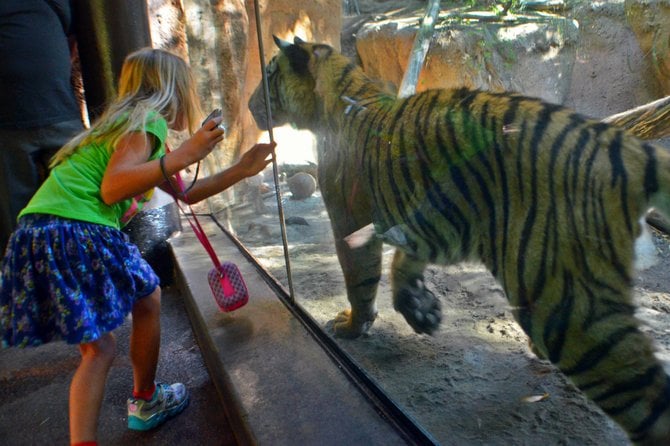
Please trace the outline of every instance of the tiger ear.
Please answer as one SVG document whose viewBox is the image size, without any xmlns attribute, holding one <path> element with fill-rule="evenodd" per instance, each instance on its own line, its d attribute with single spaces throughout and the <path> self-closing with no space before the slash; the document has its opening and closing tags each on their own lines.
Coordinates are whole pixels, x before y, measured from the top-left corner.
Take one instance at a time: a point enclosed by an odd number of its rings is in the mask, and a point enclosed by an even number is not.
<svg viewBox="0 0 670 446">
<path fill-rule="evenodd" d="M 294 44 L 302 44 L 307 42 L 297 36 L 295 36 L 294 39 Z"/>
<path fill-rule="evenodd" d="M 309 53 L 304 49 L 295 43 L 291 43 L 283 40 L 274 35 L 273 36 L 274 42 L 281 51 L 288 59 L 292 69 L 297 73 L 302 75 L 307 74 L 308 70 L 307 66 L 309 58 Z M 303 41 L 296 37 L 294 40 L 298 43 Z"/>
<path fill-rule="evenodd" d="M 318 44 L 320 45 L 315 45 L 312 50 L 314 56 L 318 59 L 324 58 L 328 56 L 332 53 L 333 49 L 333 48 L 327 45 L 323 44 Z"/>
<path fill-rule="evenodd" d="M 277 47 L 282 51 L 284 51 L 292 45 L 290 42 L 283 40 L 279 38 L 275 35 L 273 35 L 273 39 Z"/>
</svg>

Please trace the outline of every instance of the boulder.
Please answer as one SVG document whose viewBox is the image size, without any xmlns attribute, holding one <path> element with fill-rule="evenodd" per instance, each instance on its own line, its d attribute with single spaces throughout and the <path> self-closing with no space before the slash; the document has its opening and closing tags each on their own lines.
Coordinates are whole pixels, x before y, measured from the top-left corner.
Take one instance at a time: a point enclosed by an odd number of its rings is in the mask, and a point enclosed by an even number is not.
<svg viewBox="0 0 670 446">
<path fill-rule="evenodd" d="M 293 199 L 302 200 L 310 197 L 316 190 L 317 183 L 315 178 L 311 175 L 305 172 L 299 172 L 287 179 L 287 183 Z"/>
</svg>

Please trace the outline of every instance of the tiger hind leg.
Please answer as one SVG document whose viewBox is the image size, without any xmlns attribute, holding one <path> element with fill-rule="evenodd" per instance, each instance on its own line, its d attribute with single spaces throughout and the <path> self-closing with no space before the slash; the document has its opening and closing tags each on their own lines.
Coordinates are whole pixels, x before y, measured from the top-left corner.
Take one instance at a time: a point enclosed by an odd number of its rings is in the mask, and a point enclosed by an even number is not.
<svg viewBox="0 0 670 446">
<path fill-rule="evenodd" d="M 640 323 L 634 314 L 634 308 L 629 297 L 630 292 L 624 283 L 619 286 L 599 287 L 584 280 L 572 281 L 572 275 L 565 274 L 562 281 L 569 286 L 560 287 L 558 282 L 546 287 L 543 295 L 530 306 L 519 308 L 516 312 L 517 319 L 531 337 L 533 343 L 543 356 L 556 365 L 589 399 L 595 403 L 627 432 L 633 443 L 640 445 L 653 445 L 670 444 L 670 381 L 660 361 L 654 354 L 654 347 L 650 338 L 640 330 Z M 563 292 L 554 294 L 559 287 Z"/>
<path fill-rule="evenodd" d="M 659 360 L 654 356 L 652 343 L 645 334 L 636 327 L 623 325 L 602 336 L 600 342 L 569 361 L 559 361 L 558 366 L 580 389 L 606 413 L 623 427 L 635 445 L 670 445 L 670 381 Z M 585 336 L 573 336 L 572 342 L 584 344 Z"/>
<path fill-rule="evenodd" d="M 432 292 L 426 288 L 424 280 L 424 270 L 427 262 L 418 260 L 400 250 L 396 250 L 392 265 L 392 276 L 393 299 L 394 308 L 402 314 L 410 326 L 418 333 L 433 334 L 438 328 L 442 320 L 441 303 Z"/>
</svg>

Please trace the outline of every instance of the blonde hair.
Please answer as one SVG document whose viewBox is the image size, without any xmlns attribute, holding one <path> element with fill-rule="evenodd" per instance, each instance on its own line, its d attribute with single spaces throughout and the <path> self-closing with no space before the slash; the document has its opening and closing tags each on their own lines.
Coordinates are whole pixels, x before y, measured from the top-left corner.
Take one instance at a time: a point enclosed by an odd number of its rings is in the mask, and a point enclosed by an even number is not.
<svg viewBox="0 0 670 446">
<path fill-rule="evenodd" d="M 184 120 L 191 135 L 198 129 L 202 113 L 196 89 L 196 84 L 189 66 L 182 58 L 165 50 L 149 48 L 143 48 L 128 55 L 124 61 L 119 81 L 117 98 L 112 102 L 90 128 L 77 135 L 55 154 L 49 166 L 54 167 L 72 154 L 80 147 L 95 143 L 104 142 L 114 148 L 120 139 L 130 132 L 144 128 L 152 113 L 159 113 L 171 126 L 179 120 Z"/>
</svg>

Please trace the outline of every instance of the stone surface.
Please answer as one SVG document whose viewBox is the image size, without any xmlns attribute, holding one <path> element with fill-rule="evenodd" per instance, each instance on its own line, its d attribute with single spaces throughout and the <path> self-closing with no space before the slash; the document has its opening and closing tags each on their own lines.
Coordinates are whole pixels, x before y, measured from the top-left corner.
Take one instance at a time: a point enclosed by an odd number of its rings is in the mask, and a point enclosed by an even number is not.
<svg viewBox="0 0 670 446">
<path fill-rule="evenodd" d="M 670 0 L 626 0 L 625 5 L 627 18 L 638 39 L 641 48 L 645 56 L 646 64 L 654 75 L 665 95 L 670 94 Z"/>
<path fill-rule="evenodd" d="M 496 22 L 485 20 L 447 20 L 448 15 L 457 13 L 444 4 L 416 90 L 465 86 L 496 91 L 515 91 L 569 106 L 586 115 L 601 118 L 640 105 L 667 94 L 670 69 L 667 64 L 670 29 L 670 0 L 637 0 L 624 2 L 573 2 L 570 8 L 553 14 L 516 16 L 516 21 Z M 426 6 L 423 2 L 398 3 L 386 13 L 374 13 L 346 19 L 343 34 L 343 51 L 358 60 L 370 75 L 400 86 L 417 28 Z"/>
<path fill-rule="evenodd" d="M 557 18 L 553 20 L 538 20 L 513 24 L 503 23 L 485 23 L 469 24 L 438 20 L 423 69 L 418 80 L 417 91 L 435 88 L 465 87 L 498 91 L 516 91 L 540 97 L 555 103 L 563 102 L 569 88 L 569 75 L 575 56 L 575 46 L 578 34 L 576 23 L 570 19 Z M 372 77 L 386 80 L 400 86 L 418 27 L 418 17 L 411 21 L 407 17 L 383 19 L 364 24 L 356 34 L 356 49 L 365 70 Z"/>
</svg>

